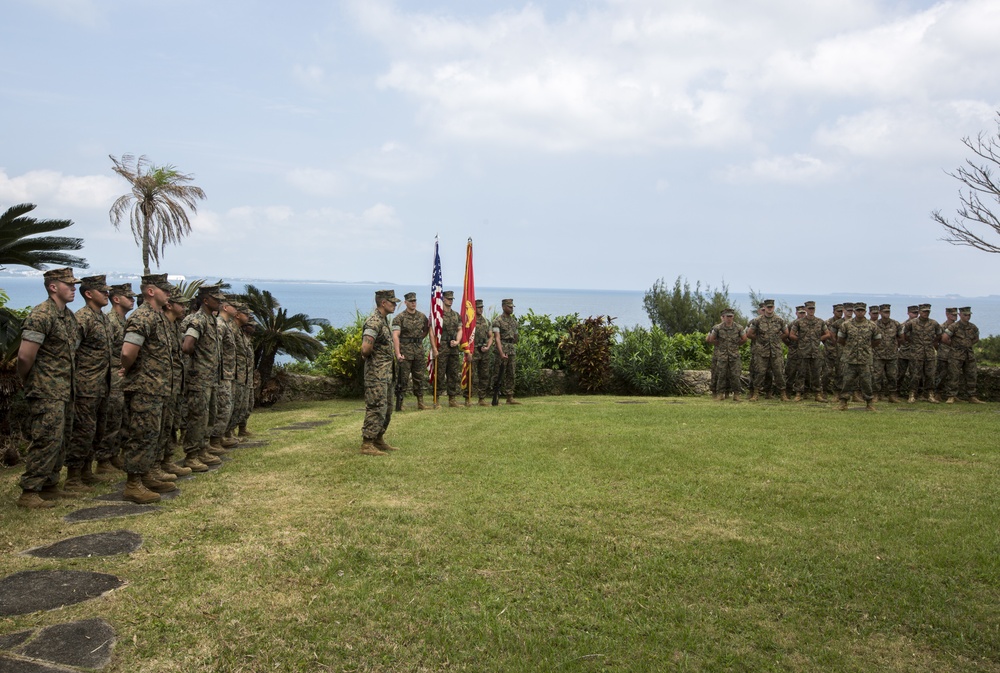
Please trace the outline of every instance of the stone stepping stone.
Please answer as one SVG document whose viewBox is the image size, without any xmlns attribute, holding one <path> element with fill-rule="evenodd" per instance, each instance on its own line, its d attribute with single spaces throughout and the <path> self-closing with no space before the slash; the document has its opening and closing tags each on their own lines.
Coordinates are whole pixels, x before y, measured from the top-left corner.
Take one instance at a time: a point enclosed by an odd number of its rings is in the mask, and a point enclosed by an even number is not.
<svg viewBox="0 0 1000 673">
<path fill-rule="evenodd" d="M 615 403 L 622 404 L 648 404 L 648 401 L 634 400 L 619 400 Z"/>
<path fill-rule="evenodd" d="M 313 421 L 299 422 L 283 426 L 271 428 L 272 431 L 285 431 L 310 429 L 331 424 L 331 421 L 327 421 Z"/>
<path fill-rule="evenodd" d="M 83 571 L 57 570 L 41 571 L 22 571 L 9 576 L 0 581 L 0 616 L 10 616 L 30 613 L 42 610 L 49 610 L 78 603 L 98 597 L 123 585 L 124 581 L 114 575 Z"/>
<path fill-rule="evenodd" d="M 28 630 L 17 632 L 10 634 L 0 635 L 0 650 L 10 650 L 27 640 L 34 631 Z"/>
<path fill-rule="evenodd" d="M 126 530 L 97 533 L 69 538 L 49 545 L 30 549 L 21 554 L 41 558 L 83 558 L 95 556 L 108 556 L 131 553 L 139 549 L 142 543 L 142 537 L 137 533 Z"/>
<path fill-rule="evenodd" d="M 240 444 L 239 448 L 256 448 L 266 446 L 270 444 L 270 442 L 265 440 L 249 440 Z"/>
<path fill-rule="evenodd" d="M 339 417 L 348 416 L 351 414 L 347 413 L 334 413 L 329 415 L 329 417 L 333 418 L 334 417 Z"/>
<path fill-rule="evenodd" d="M 12 651 L 13 654 L 29 658 L 35 661 L 25 663 L 50 662 L 54 664 L 90 669 L 102 669 L 110 663 L 113 648 L 116 642 L 116 634 L 113 628 L 101 618 L 83 620 L 55 625 L 39 629 L 32 638 Z M 15 660 L 11 657 L 8 662 L 0 662 L 0 671 L 9 670 L 3 665 Z M 66 670 L 61 668 L 57 669 L 14 669 L 12 670 Z"/>
<path fill-rule="evenodd" d="M 144 514 L 157 511 L 159 508 L 153 505 L 143 505 L 127 502 L 122 504 L 110 505 L 105 505 L 77 510 L 63 517 L 64 521 L 72 523 Z"/>
<path fill-rule="evenodd" d="M 0 654 L 0 672 L 5 673 L 80 673 L 77 669 L 68 668 L 61 666 L 11 657 Z"/>
</svg>

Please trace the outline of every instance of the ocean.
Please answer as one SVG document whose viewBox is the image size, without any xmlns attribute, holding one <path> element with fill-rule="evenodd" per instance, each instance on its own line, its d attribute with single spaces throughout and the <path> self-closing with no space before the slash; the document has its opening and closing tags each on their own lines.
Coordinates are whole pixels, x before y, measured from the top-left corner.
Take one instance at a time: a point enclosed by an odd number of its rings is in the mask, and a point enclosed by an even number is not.
<svg viewBox="0 0 1000 673">
<path fill-rule="evenodd" d="M 613 317 L 616 325 L 623 327 L 650 326 L 650 321 L 643 307 L 644 290 L 608 290 L 478 287 L 476 296 L 484 301 L 486 315 L 499 313 L 501 298 L 514 298 L 516 316 L 532 310 L 536 313 L 556 316 L 577 313 L 581 318 L 600 315 Z M 303 313 L 313 318 L 327 318 L 335 327 L 353 324 L 357 311 L 367 315 L 373 308 L 375 291 L 383 286 L 370 283 L 307 282 L 299 281 L 239 279 L 230 281 L 233 292 L 240 292 L 250 283 L 259 289 L 270 291 L 289 313 Z M 1000 334 L 1000 296 L 964 297 L 953 295 L 926 297 L 899 295 L 826 295 L 770 294 L 778 303 L 793 307 L 809 299 L 817 301 L 817 316 L 826 318 L 832 315 L 832 304 L 844 301 L 891 303 L 893 318 L 905 319 L 907 305 L 927 302 L 933 304 L 932 317 L 943 322 L 945 306 L 972 306 L 973 322 L 978 325 L 982 336 Z M 9 276 L 0 278 L 0 287 L 10 298 L 8 305 L 17 308 L 35 305 L 46 299 L 41 277 Z M 394 289 L 399 297 L 410 291 L 418 292 L 418 308 L 426 313 L 428 309 L 429 286 L 419 287 L 396 285 Z M 746 315 L 750 314 L 749 295 L 730 292 L 733 303 Z M 131 282 L 137 291 L 138 278 L 110 277 L 109 283 Z M 461 300 L 462 287 L 446 286 Z M 79 295 L 71 307 L 79 308 L 83 303 Z"/>
</svg>

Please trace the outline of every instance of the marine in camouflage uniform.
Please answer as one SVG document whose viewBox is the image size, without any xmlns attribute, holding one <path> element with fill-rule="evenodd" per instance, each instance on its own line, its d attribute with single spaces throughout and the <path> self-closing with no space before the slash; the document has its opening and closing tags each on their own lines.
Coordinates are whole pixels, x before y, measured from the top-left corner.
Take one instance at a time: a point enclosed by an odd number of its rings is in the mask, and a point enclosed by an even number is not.
<svg viewBox="0 0 1000 673">
<path fill-rule="evenodd" d="M 182 351 L 189 358 L 186 369 L 185 389 L 186 419 L 182 443 L 185 456 L 185 466 L 201 472 L 205 466 L 219 464 L 222 460 L 208 452 L 209 444 L 209 433 L 215 422 L 220 364 L 218 329 L 214 313 L 225 299 L 219 285 L 203 286 L 199 288 L 198 300 L 200 304 L 195 312 L 185 318 L 181 325 L 183 334 Z"/>
<path fill-rule="evenodd" d="M 837 337 L 841 347 L 844 375 L 840 393 L 840 410 L 846 410 L 853 391 L 859 386 L 868 410 L 874 411 L 873 397 L 874 397 L 871 373 L 874 348 L 883 337 L 875 323 L 865 317 L 866 306 L 863 302 L 854 304 L 855 316 L 853 320 L 844 320 L 839 329 Z"/>
<path fill-rule="evenodd" d="M 23 384 L 28 407 L 30 441 L 25 459 L 25 468 L 20 480 L 22 493 L 17 503 L 21 508 L 38 509 L 55 506 L 49 500 L 64 496 L 58 485 L 65 454 L 66 441 L 72 430 L 75 363 L 75 352 L 80 339 L 76 317 L 66 306 L 75 299 L 75 285 L 81 282 L 74 277 L 71 268 L 52 269 L 44 274 L 44 283 L 49 296 L 45 301 L 33 308 L 23 323 L 17 361 L 17 373 Z"/>
<path fill-rule="evenodd" d="M 375 296 L 375 309 L 365 321 L 362 333 L 362 356 L 364 360 L 364 377 L 366 410 L 363 424 L 361 454 L 366 455 L 383 455 L 397 449 L 385 441 L 384 434 L 390 424 L 393 406 L 391 402 L 393 391 L 396 356 L 392 333 L 388 318 L 395 310 L 400 300 L 395 297 L 394 290 L 379 290 Z"/>
<path fill-rule="evenodd" d="M 122 360 L 126 406 L 122 453 L 128 478 L 122 499 L 142 504 L 160 500 L 159 493 L 175 490 L 176 486 L 171 482 L 158 480 L 151 473 L 160 460 L 162 434 L 166 432 L 166 408 L 174 381 L 172 340 L 174 335 L 163 312 L 173 287 L 167 280 L 166 274 L 150 274 L 142 277 L 141 290 L 143 302 L 129 317 L 126 323 Z"/>
<path fill-rule="evenodd" d="M 392 320 L 392 331 L 398 364 L 396 386 L 397 410 L 401 410 L 401 401 L 407 385 L 412 380 L 412 392 L 417 400 L 417 409 L 425 410 L 423 396 L 427 374 L 427 361 L 423 342 L 429 331 L 429 322 L 427 316 L 416 309 L 417 296 L 413 291 L 405 295 L 406 308 Z"/>
<path fill-rule="evenodd" d="M 190 301 L 176 286 L 170 293 L 168 302 L 164 309 L 169 335 L 172 363 L 172 379 L 169 395 L 165 405 L 164 431 L 160 438 L 159 467 L 154 470 L 156 479 L 165 480 L 191 474 L 193 469 L 176 464 L 173 459 L 173 455 L 178 446 L 177 433 L 181 425 L 183 409 L 183 391 L 184 377 L 183 354 L 181 350 L 182 331 L 181 324 L 187 313 L 187 307 Z"/>
<path fill-rule="evenodd" d="M 237 428 L 241 440 L 252 435 L 247 427 L 248 420 L 254 408 L 255 374 L 255 354 L 252 336 L 256 328 L 256 323 L 251 316 L 249 309 L 244 306 L 245 311 L 241 310 L 242 324 L 241 333 L 246 363 L 242 412 L 237 420 Z"/>
<path fill-rule="evenodd" d="M 478 406 L 490 406 L 486 399 L 491 396 L 490 384 L 491 380 L 491 366 L 493 339 L 493 333 L 490 325 L 483 316 L 484 305 L 482 299 L 476 299 L 476 324 L 472 357 L 473 388 L 478 393 Z"/>
<path fill-rule="evenodd" d="M 731 393 L 733 401 L 740 401 L 742 364 L 740 347 L 747 339 L 743 326 L 734 322 L 735 310 L 727 308 L 722 311 L 722 321 L 711 328 L 705 340 L 713 346 L 713 377 L 716 382 L 715 400 L 722 401 Z"/>
<path fill-rule="evenodd" d="M 961 318 L 947 328 L 942 336 L 942 341 L 948 344 L 950 348 L 948 387 L 945 393 L 947 397 L 946 403 L 953 404 L 961 392 L 968 396 L 970 403 L 980 404 L 983 402 L 976 397 L 978 368 L 973 346 L 980 340 L 979 328 L 971 322 L 971 307 L 961 307 L 959 311 Z"/>
<path fill-rule="evenodd" d="M 908 321 L 904 327 L 904 337 L 911 346 L 911 356 L 910 365 L 912 372 L 908 402 L 913 403 L 918 395 L 926 395 L 929 402 L 935 403 L 939 402 L 934 393 L 937 360 L 936 347 L 943 332 L 939 323 L 929 317 L 931 304 L 920 304 L 918 318 Z"/>
<path fill-rule="evenodd" d="M 787 395 L 794 391 L 795 382 L 799 375 L 800 358 L 798 346 L 798 342 L 791 337 L 791 324 L 801 318 L 806 317 L 806 312 L 804 304 L 796 307 L 796 317 L 789 325 L 789 332 L 781 339 L 786 348 L 786 352 L 784 368 L 785 378 L 785 386 L 784 391 Z"/>
<path fill-rule="evenodd" d="M 111 350 L 111 368 L 107 415 L 104 442 L 98 449 L 96 454 L 97 466 L 95 472 L 102 474 L 114 474 L 125 468 L 120 455 L 124 406 L 123 378 L 120 373 L 121 365 L 121 353 L 124 340 L 125 323 L 128 312 L 132 310 L 135 296 L 129 283 L 111 285 L 110 298 L 112 309 L 108 315 L 108 327 L 111 334 L 112 345 Z"/>
<path fill-rule="evenodd" d="M 492 326 L 493 338 L 497 348 L 499 357 L 496 376 L 503 376 L 502 381 L 499 382 L 501 394 L 505 395 L 507 404 L 512 405 L 520 404 L 514 397 L 516 369 L 516 345 L 519 340 L 518 323 L 513 314 L 514 305 L 512 297 L 501 301 L 502 313 L 494 319 Z"/>
<path fill-rule="evenodd" d="M 903 397 L 908 397 L 912 384 L 912 380 L 913 368 L 911 367 L 912 347 L 905 339 L 901 339 L 898 350 L 897 377 L 897 389 L 899 394 Z M 915 319 L 919 316 L 917 304 L 907 307 L 908 320 L 900 323 L 900 335 L 902 336 L 908 322 Z"/>
<path fill-rule="evenodd" d="M 897 394 L 899 341 L 902 334 L 902 325 L 897 321 L 891 318 L 891 305 L 883 304 L 878 307 L 880 316 L 876 324 L 882 337 L 874 352 L 874 383 L 876 394 L 887 398 L 890 403 L 898 402 Z"/>
<path fill-rule="evenodd" d="M 773 376 L 774 386 L 779 390 L 784 401 L 788 400 L 785 387 L 782 344 L 789 330 L 783 318 L 774 314 L 774 300 L 769 299 L 764 301 L 765 309 L 764 315 L 753 319 L 747 329 L 747 335 L 759 345 L 758 358 L 755 364 L 757 368 L 753 373 L 753 382 L 750 400 L 755 402 L 764 386 L 766 373 Z"/>
<path fill-rule="evenodd" d="M 234 407 L 234 383 L 236 376 L 236 335 L 237 323 L 235 322 L 236 308 L 227 301 L 223 301 L 217 319 L 217 334 L 219 341 L 220 363 L 220 373 L 217 391 L 216 418 L 210 434 L 210 445 L 213 453 L 220 454 L 219 449 L 226 449 L 238 444 L 237 440 L 227 436 Z"/>
<path fill-rule="evenodd" d="M 822 378 L 822 385 L 823 391 L 832 394 L 838 393 L 841 380 L 840 371 L 840 355 L 836 335 L 844 316 L 844 304 L 834 304 L 833 309 L 833 316 L 825 321 L 826 330 L 832 336 L 824 344 L 824 366 Z"/>
<path fill-rule="evenodd" d="M 236 362 L 234 384 L 234 408 L 227 431 L 231 436 L 248 417 L 249 394 L 248 386 L 252 385 L 253 354 L 252 347 L 248 347 L 249 339 L 243 329 L 249 321 L 250 312 L 248 307 L 243 303 L 233 305 L 237 312 L 234 318 L 234 337 L 236 345 Z"/>
<path fill-rule="evenodd" d="M 100 481 L 91 470 L 98 449 L 103 443 L 105 437 L 111 373 L 111 355 L 113 341 L 108 318 L 101 309 L 109 303 L 108 295 L 110 288 L 106 283 L 106 275 L 84 277 L 81 282 L 80 292 L 86 303 L 75 313 L 80 330 L 80 343 L 76 352 L 74 420 L 66 452 L 67 484 L 73 487 L 84 488 Z"/>
<path fill-rule="evenodd" d="M 938 399 L 944 399 L 946 391 L 949 387 L 949 379 L 950 375 L 949 364 L 951 357 L 951 349 L 947 342 L 942 339 L 938 344 L 937 351 L 937 363 L 935 373 L 935 384 L 934 388 L 937 395 Z M 942 334 L 952 325 L 958 321 L 958 307 L 950 307 L 945 309 L 946 316 L 945 320 L 941 324 Z"/>
<path fill-rule="evenodd" d="M 820 345 L 829 340 L 831 336 L 827 329 L 826 322 L 815 316 L 815 301 L 806 301 L 803 307 L 805 315 L 793 321 L 789 329 L 789 338 L 796 343 L 799 361 L 794 385 L 795 401 L 800 401 L 803 393 L 814 394 L 817 401 L 823 401 L 821 375 L 824 355 Z"/>
<path fill-rule="evenodd" d="M 437 364 L 438 390 L 445 388 L 449 398 L 449 407 L 455 407 L 459 406 L 456 398 L 461 394 L 462 349 L 459 341 L 461 326 L 460 314 L 451 308 L 454 301 L 454 291 L 445 291 L 442 296 L 444 308 L 442 315 L 442 327 L 440 340 L 437 344 Z"/>
</svg>

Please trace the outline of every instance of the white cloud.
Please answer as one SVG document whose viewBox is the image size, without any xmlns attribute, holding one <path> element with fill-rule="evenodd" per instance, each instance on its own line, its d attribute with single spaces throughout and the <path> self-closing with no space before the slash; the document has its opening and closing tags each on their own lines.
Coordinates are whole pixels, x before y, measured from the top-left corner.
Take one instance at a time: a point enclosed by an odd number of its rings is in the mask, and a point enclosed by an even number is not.
<svg viewBox="0 0 1000 673">
<path fill-rule="evenodd" d="M 836 167 L 818 158 L 803 154 L 794 154 L 787 156 L 778 156 L 759 159 L 744 167 L 728 167 L 722 176 L 729 182 L 789 183 L 793 184 L 806 183 L 813 183 L 834 177 L 839 172 Z"/>
<path fill-rule="evenodd" d="M 309 168 L 299 168 L 291 171 L 287 174 L 286 179 L 289 184 L 306 194 L 317 196 L 330 197 L 339 195 L 343 190 L 343 181 L 339 174 L 333 171 Z"/>
<path fill-rule="evenodd" d="M 293 79 L 301 86 L 311 91 L 318 92 L 324 92 L 327 86 L 324 68 L 318 65 L 306 65 L 296 64 L 292 70 Z"/>
<path fill-rule="evenodd" d="M 429 157 L 413 150 L 400 143 L 389 141 L 377 149 L 363 152 L 352 160 L 351 169 L 361 176 L 381 182 L 400 183 L 410 182 L 430 178 L 436 171 L 436 162 Z"/>
<path fill-rule="evenodd" d="M 0 201 L 10 204 L 28 202 L 49 207 L 56 205 L 92 209 L 109 209 L 116 198 L 127 191 L 124 183 L 112 177 L 99 175 L 87 176 L 66 176 L 59 172 L 50 170 L 42 170 L 30 171 L 20 176 L 9 177 L 4 169 L 0 169 Z"/>
<path fill-rule="evenodd" d="M 104 15 L 93 0 L 30 0 L 30 3 L 49 13 L 69 21 L 88 27 L 96 26 L 104 22 Z"/>
</svg>

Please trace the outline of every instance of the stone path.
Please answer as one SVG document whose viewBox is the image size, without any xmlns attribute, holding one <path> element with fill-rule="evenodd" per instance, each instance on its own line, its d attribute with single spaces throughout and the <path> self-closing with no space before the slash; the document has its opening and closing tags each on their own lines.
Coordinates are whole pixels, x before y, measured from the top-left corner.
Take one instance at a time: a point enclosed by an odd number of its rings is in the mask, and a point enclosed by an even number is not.
<svg viewBox="0 0 1000 673">
<path fill-rule="evenodd" d="M 290 424 L 286 426 L 274 427 L 270 429 L 273 431 L 289 431 L 309 429 L 328 425 L 333 421 L 327 421 L 307 421 Z"/>
<path fill-rule="evenodd" d="M 70 538 L 49 545 L 26 550 L 21 554 L 41 558 L 83 558 L 95 556 L 109 556 L 130 553 L 139 549 L 143 541 L 139 534 L 126 530 L 97 533 Z"/>
<path fill-rule="evenodd" d="M 0 580 L 0 616 L 13 616 L 71 605 L 100 596 L 123 585 L 124 581 L 113 575 L 84 571 L 62 570 L 49 570 L 45 571 L 22 571 Z"/>
<path fill-rule="evenodd" d="M 14 673 L 25 672 L 68 671 L 63 666 L 91 669 L 101 669 L 109 665 L 116 638 L 115 630 L 103 619 L 95 618 L 45 627 L 37 630 L 20 632 L 0 639 L 0 671 Z"/>
</svg>

